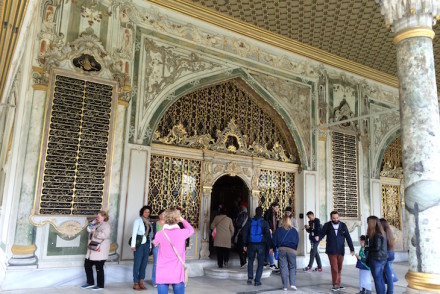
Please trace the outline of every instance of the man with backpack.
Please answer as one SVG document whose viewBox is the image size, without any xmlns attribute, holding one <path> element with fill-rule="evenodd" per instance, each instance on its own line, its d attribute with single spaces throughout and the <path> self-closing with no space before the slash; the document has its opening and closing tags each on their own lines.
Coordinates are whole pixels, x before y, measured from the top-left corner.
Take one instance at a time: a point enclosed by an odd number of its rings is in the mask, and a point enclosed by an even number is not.
<svg viewBox="0 0 440 294">
<path fill-rule="evenodd" d="M 254 286 L 261 286 L 261 278 L 263 270 L 264 261 L 266 253 L 265 254 L 266 243 L 272 252 L 273 247 L 270 233 L 269 224 L 262 218 L 263 212 L 263 207 L 257 207 L 255 211 L 255 215 L 249 223 L 249 220 L 243 229 L 243 237 L 244 251 L 248 253 L 248 278 L 247 283 L 252 285 L 253 277 L 253 265 L 256 254 L 257 256 L 258 264 L 255 279 Z"/>
</svg>

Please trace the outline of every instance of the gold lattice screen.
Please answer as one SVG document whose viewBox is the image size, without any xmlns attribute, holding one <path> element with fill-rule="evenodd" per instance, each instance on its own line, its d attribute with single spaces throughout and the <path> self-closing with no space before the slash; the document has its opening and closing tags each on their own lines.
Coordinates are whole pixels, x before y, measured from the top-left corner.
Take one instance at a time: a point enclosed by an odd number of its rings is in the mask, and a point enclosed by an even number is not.
<svg viewBox="0 0 440 294">
<path fill-rule="evenodd" d="M 199 228 L 199 217 L 201 201 L 201 161 L 168 156 L 152 155 L 151 158 L 149 182 L 148 203 L 152 208 L 152 215 L 157 215 L 160 210 L 180 206 L 182 209 L 182 216 L 189 221 L 193 227 Z"/>
<path fill-rule="evenodd" d="M 401 137 L 399 136 L 389 145 L 384 154 L 383 163 L 384 164 L 383 168 L 395 169 L 401 167 L 402 167 L 402 154 L 401 141 Z"/>
<path fill-rule="evenodd" d="M 173 128 L 181 123 L 190 136 L 199 135 L 210 135 L 215 141 L 218 137 L 218 132 L 224 130 L 228 125 L 231 120 L 235 120 L 241 132 L 245 137 L 247 147 L 255 143 L 265 146 L 270 150 L 279 143 L 286 152 L 287 157 L 292 156 L 297 159 L 299 158 L 298 152 L 295 143 L 284 122 L 271 106 L 265 102 L 240 80 L 235 79 L 205 88 L 197 90 L 178 99 L 167 111 L 161 119 L 157 128 L 158 136 L 163 137 L 167 136 Z"/>
<path fill-rule="evenodd" d="M 332 132 L 332 154 L 333 176 L 333 196 L 334 210 L 338 211 L 338 212 L 341 217 L 358 218 L 358 196 L 357 173 L 357 156 L 356 139 L 355 135 L 346 134 L 338 132 Z"/>
<path fill-rule="evenodd" d="M 277 217 L 278 219 L 282 217 L 283 212 L 285 208 L 289 206 L 292 207 L 292 212 L 294 216 L 296 211 L 295 204 L 295 191 L 296 189 L 295 174 L 293 173 L 262 169 L 260 172 L 259 181 L 259 185 L 260 191 L 258 205 L 263 207 L 264 211 L 270 208 L 270 205 L 274 202 L 279 203 L 280 207 Z"/>
<path fill-rule="evenodd" d="M 387 221 L 391 225 L 401 230 L 402 229 L 401 224 L 401 220 L 400 197 L 400 186 L 396 185 L 386 184 L 382 184 L 382 210 L 383 216 Z"/>
</svg>

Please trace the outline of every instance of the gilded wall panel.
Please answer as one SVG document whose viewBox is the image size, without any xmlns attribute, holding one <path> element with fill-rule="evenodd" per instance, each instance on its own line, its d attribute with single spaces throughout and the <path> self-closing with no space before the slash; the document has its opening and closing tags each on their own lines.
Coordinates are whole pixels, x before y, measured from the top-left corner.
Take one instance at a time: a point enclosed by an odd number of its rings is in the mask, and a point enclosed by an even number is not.
<svg viewBox="0 0 440 294">
<path fill-rule="evenodd" d="M 277 216 L 278 219 L 282 217 L 284 209 L 288 206 L 292 207 L 292 214 L 296 216 L 296 204 L 295 200 L 296 196 L 296 178 L 295 173 L 284 172 L 273 170 L 261 169 L 259 174 L 258 185 L 260 192 L 258 198 L 258 205 L 263 207 L 264 211 L 270 209 L 271 204 L 275 202 L 281 206 Z"/>
<path fill-rule="evenodd" d="M 183 217 L 195 228 L 199 228 L 199 220 L 201 200 L 201 161 L 176 157 L 156 155 L 151 155 L 150 171 L 148 193 L 148 203 L 152 208 L 152 215 L 158 215 L 159 210 L 175 207 L 181 207 Z"/>
</svg>

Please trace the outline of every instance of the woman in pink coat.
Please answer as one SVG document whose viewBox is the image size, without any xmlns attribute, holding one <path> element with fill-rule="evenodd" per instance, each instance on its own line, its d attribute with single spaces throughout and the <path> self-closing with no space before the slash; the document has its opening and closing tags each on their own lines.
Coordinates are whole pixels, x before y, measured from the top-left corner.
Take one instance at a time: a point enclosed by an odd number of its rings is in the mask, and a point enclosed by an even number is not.
<svg viewBox="0 0 440 294">
<path fill-rule="evenodd" d="M 184 294 L 185 290 L 184 282 L 185 278 L 184 267 L 180 261 L 173 248 L 174 247 L 184 263 L 185 261 L 185 240 L 194 233 L 193 227 L 185 220 L 181 217 L 180 212 L 176 209 L 167 209 L 164 213 L 165 224 L 162 230 L 156 233 L 153 243 L 156 246 L 160 245 L 159 248 L 157 260 L 156 279 L 158 294 L 167 294 L 170 283 L 173 287 L 174 294 Z M 179 222 L 183 223 L 184 228 L 181 230 L 178 224 Z"/>
<path fill-rule="evenodd" d="M 111 227 L 108 221 L 109 219 L 107 211 L 99 211 L 95 219 L 91 223 L 87 230 L 90 234 L 90 238 L 89 245 L 92 240 L 100 244 L 97 251 L 88 248 L 86 255 L 84 266 L 87 278 L 87 283 L 82 286 L 82 288 L 92 288 L 92 290 L 99 290 L 104 288 L 104 264 L 107 259 L 109 254 L 110 246 Z M 93 269 L 92 268 L 95 264 L 97 275 L 97 286 L 94 285 Z"/>
</svg>

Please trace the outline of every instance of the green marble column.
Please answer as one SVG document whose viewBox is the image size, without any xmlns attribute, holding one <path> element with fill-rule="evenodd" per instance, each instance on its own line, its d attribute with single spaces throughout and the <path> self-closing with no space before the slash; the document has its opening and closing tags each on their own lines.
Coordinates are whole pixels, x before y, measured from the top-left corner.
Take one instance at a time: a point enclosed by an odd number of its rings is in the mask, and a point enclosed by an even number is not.
<svg viewBox="0 0 440 294">
<path fill-rule="evenodd" d="M 379 1 L 388 26 L 395 32 L 395 37 L 393 42 L 396 46 L 397 60 L 397 72 L 399 84 L 400 110 L 402 137 L 402 148 L 405 188 L 405 207 L 407 219 L 405 226 L 408 234 L 409 258 L 409 270 L 406 276 L 410 293 L 417 293 L 438 292 L 440 288 L 440 251 L 438 247 L 440 239 L 440 128 L 439 110 L 434 65 L 434 56 L 432 40 L 434 36 L 432 26 L 440 13 L 440 5 L 432 0 L 410 2 L 401 0 Z"/>
</svg>

